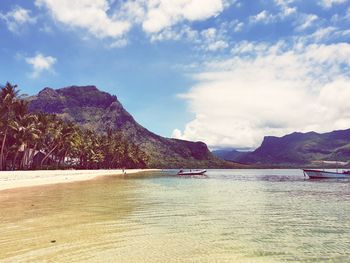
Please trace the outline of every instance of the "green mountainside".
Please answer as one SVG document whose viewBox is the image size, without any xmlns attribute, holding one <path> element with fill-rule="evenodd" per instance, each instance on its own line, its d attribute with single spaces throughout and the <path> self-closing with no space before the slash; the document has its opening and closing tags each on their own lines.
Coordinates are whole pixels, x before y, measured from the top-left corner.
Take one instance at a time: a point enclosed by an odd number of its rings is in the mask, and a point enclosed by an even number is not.
<svg viewBox="0 0 350 263">
<path fill-rule="evenodd" d="M 134 119 L 123 107 L 116 97 L 99 90 L 94 86 L 72 86 L 55 90 L 51 88 L 46 88 L 41 91 L 35 96 L 29 98 L 29 110 L 32 112 L 38 112 L 53 113 L 63 119 L 77 124 L 82 127 L 102 133 L 106 133 L 109 131 L 117 131 L 127 140 L 138 146 L 148 157 L 147 167 L 166 168 L 221 168 L 225 167 L 230 168 L 236 167 L 239 165 L 223 161 L 211 154 L 206 145 L 202 142 L 195 142 L 166 138 L 156 135 L 140 125 Z"/>
<path fill-rule="evenodd" d="M 224 160 L 236 162 L 237 161 L 243 156 L 250 152 L 245 151 L 247 152 L 240 151 L 233 149 L 222 149 L 218 150 L 213 150 L 212 153 L 219 158 Z"/>
<path fill-rule="evenodd" d="M 265 137 L 260 147 L 255 150 L 254 152 L 244 155 L 236 160 L 240 162 L 249 164 L 272 165 L 301 166 L 301 165 L 312 166 L 320 166 L 320 164 L 328 162 L 346 162 L 350 161 L 350 129 L 346 130 L 340 130 L 327 133 L 321 134 L 315 132 L 301 133 L 296 132 L 282 137 L 277 137 L 269 136 Z"/>
</svg>

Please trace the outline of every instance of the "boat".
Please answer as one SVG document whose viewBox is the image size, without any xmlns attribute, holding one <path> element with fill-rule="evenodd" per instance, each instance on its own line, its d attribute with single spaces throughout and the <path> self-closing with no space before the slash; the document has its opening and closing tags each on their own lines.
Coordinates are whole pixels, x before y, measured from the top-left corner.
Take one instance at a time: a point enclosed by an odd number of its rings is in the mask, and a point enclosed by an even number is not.
<svg viewBox="0 0 350 263">
<path fill-rule="evenodd" d="M 326 171 L 322 170 L 308 169 L 303 169 L 304 175 L 306 175 L 311 179 L 323 179 L 342 178 L 349 178 L 350 180 L 350 171 L 334 172 Z"/>
<path fill-rule="evenodd" d="M 187 176 L 198 175 L 202 175 L 207 171 L 204 169 L 200 170 L 190 170 L 188 171 L 180 170 L 177 174 L 181 176 Z"/>
</svg>

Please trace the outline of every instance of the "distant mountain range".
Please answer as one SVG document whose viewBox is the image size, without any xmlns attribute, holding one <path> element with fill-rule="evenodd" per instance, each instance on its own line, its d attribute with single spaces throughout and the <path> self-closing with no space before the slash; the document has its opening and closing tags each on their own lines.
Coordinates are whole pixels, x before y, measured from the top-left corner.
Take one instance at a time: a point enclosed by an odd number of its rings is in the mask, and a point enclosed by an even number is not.
<svg viewBox="0 0 350 263">
<path fill-rule="evenodd" d="M 269 136 L 265 137 L 260 147 L 254 151 L 249 153 L 238 153 L 234 151 L 223 153 L 214 153 L 219 157 L 226 160 L 230 160 L 246 164 L 266 166 L 322 166 L 326 164 L 336 164 L 336 162 L 341 162 L 345 163 L 350 161 L 350 129 L 346 130 L 340 130 L 322 134 L 314 132 L 302 133 L 297 132 L 280 137 Z"/>
<path fill-rule="evenodd" d="M 30 112 L 38 112 L 53 113 L 65 120 L 73 122 L 85 128 L 104 133 L 109 130 L 121 132 L 125 138 L 135 144 L 144 152 L 148 155 L 149 159 L 147 166 L 159 168 L 225 168 L 233 168 L 238 166 L 238 165 L 224 161 L 214 156 L 208 149 L 205 143 L 201 142 L 195 142 L 166 138 L 156 135 L 140 125 L 134 119 L 123 107 L 116 97 L 99 90 L 94 86 L 72 86 L 59 89 L 46 88 L 41 91 L 35 96 L 28 98 Z"/>
<path fill-rule="evenodd" d="M 213 150 L 212 153 L 219 158 L 223 160 L 229 161 L 236 162 L 243 156 L 251 152 L 245 151 L 246 152 L 236 150 L 234 149 L 220 149 L 218 150 Z"/>
</svg>

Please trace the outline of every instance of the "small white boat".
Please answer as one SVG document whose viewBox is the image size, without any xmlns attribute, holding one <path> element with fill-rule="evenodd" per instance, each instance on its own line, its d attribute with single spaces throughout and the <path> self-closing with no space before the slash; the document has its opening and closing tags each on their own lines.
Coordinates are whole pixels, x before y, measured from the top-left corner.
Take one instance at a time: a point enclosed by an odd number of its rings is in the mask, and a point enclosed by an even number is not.
<svg viewBox="0 0 350 263">
<path fill-rule="evenodd" d="M 180 170 L 177 174 L 181 176 L 187 175 L 185 176 L 198 175 L 202 175 L 207 171 L 204 169 L 200 170 L 190 170 L 188 171 Z"/>
<path fill-rule="evenodd" d="M 332 172 L 320 170 L 308 169 L 303 169 L 304 175 L 306 175 L 311 179 L 323 179 L 342 178 L 349 178 L 350 180 L 350 171 L 336 172 Z"/>
</svg>

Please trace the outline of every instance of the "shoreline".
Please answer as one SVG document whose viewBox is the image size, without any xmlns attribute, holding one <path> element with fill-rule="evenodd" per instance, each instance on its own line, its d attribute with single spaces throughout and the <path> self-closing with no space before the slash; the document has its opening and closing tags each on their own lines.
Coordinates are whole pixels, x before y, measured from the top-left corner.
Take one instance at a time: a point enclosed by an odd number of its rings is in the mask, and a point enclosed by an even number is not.
<svg viewBox="0 0 350 263">
<path fill-rule="evenodd" d="M 157 171 L 161 171 L 158 169 L 125 169 L 124 172 L 120 169 L 121 170 L 43 170 L 21 171 L 0 171 L 0 191 L 24 187 L 41 186 L 62 183 L 68 183 L 82 181 L 86 181 L 94 179 L 98 177 L 107 176 L 117 176 L 134 174 L 142 172 Z"/>
</svg>

